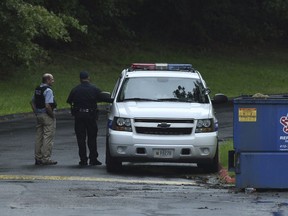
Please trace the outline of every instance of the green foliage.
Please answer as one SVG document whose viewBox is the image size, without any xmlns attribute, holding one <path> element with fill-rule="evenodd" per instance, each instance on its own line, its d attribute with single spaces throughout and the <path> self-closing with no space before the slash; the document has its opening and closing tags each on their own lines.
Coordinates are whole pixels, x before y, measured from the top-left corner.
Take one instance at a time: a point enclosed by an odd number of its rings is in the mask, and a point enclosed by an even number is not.
<svg viewBox="0 0 288 216">
<path fill-rule="evenodd" d="M 221 1 L 208 0 L 204 1 L 198 0 L 191 1 L 187 0 L 161 0 L 155 1 L 151 0 L 147 0 L 142 3 L 142 7 L 137 8 L 136 12 L 137 16 L 133 19 L 136 32 L 142 36 L 145 35 L 150 38 L 157 38 L 162 40 L 173 41 L 179 40 L 203 46 L 208 44 L 211 45 L 222 43 L 227 44 L 249 45 L 270 43 L 276 40 L 287 41 L 288 27 L 287 13 L 288 1 L 278 0 L 253 1 L 247 0 L 238 1 L 230 0 L 219 0 Z M 149 10 L 149 16 L 147 13 Z"/>
<path fill-rule="evenodd" d="M 36 59 L 40 57 L 45 57 L 45 51 L 34 41 L 37 39 L 45 36 L 57 40 L 62 40 L 66 42 L 71 41 L 68 30 L 68 28 L 75 28 L 82 32 L 86 32 L 86 27 L 79 24 L 78 20 L 65 15 L 57 15 L 41 6 L 35 6 L 20 0 L 3 0 L 0 4 L 0 44 L 1 48 L 0 53 L 2 68 L 12 63 L 22 64 L 23 63 L 28 64 Z"/>
<path fill-rule="evenodd" d="M 118 41 L 125 40 L 129 40 L 135 36 L 134 32 L 133 27 L 129 26 L 130 22 L 129 20 L 133 18 L 135 12 L 132 10 L 133 5 L 138 5 L 142 1 L 136 0 L 132 1 L 128 0 L 87 0 L 85 1 L 79 2 L 80 10 L 76 10 L 78 19 L 83 23 L 89 26 L 89 30 L 88 34 L 84 36 L 85 40 L 80 43 L 81 45 L 85 45 L 89 47 L 96 44 L 97 45 L 105 41 L 109 41 L 107 42 L 118 40 Z M 80 42 L 81 38 L 74 38 Z"/>
<path fill-rule="evenodd" d="M 204 1 L 174 0 L 87 0 L 83 1 L 75 0 L 3 0 L 0 4 L 0 67 L 12 65 L 26 64 L 43 60 L 47 49 L 61 50 L 65 49 L 81 50 L 88 49 L 92 46 L 96 47 L 100 44 L 117 41 L 121 43 L 132 43 L 139 44 L 143 43 L 143 38 L 150 42 L 161 41 L 172 42 L 179 41 L 210 49 L 221 46 L 240 45 L 247 48 L 253 47 L 260 44 L 279 43 L 287 44 L 288 26 L 288 16 L 286 12 L 288 7 L 288 2 L 280 0 L 248 1 L 222 0 L 218 1 L 208 0 Z"/>
</svg>

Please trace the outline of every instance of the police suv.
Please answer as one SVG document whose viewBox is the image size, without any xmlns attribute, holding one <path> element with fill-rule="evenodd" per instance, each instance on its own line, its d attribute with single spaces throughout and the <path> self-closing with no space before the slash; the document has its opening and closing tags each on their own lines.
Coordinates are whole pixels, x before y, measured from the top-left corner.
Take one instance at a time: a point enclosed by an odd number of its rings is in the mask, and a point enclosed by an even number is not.
<svg viewBox="0 0 288 216">
<path fill-rule="evenodd" d="M 197 163 L 198 167 L 201 167 L 210 172 L 216 172 L 218 169 L 218 124 L 209 95 L 210 91 L 206 86 L 206 84 L 201 75 L 197 70 L 193 69 L 191 64 L 155 64 L 133 63 L 130 68 L 123 70 L 111 95 L 114 100 L 110 108 L 107 131 L 106 142 L 106 167 L 108 172 L 119 171 L 123 162 L 166 162 Z M 223 102 L 228 98 L 224 95 L 219 94 L 214 97 L 214 102 Z"/>
</svg>

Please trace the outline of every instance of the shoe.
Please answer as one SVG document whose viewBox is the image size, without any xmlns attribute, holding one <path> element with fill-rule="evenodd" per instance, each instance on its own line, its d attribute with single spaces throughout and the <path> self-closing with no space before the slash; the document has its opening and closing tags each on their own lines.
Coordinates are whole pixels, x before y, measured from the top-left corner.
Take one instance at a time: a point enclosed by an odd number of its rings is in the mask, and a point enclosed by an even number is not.
<svg viewBox="0 0 288 216">
<path fill-rule="evenodd" d="M 87 166 L 88 165 L 87 161 L 80 161 L 79 164 L 81 166 Z"/>
<path fill-rule="evenodd" d="M 90 161 L 89 165 L 95 166 L 96 165 L 101 165 L 103 164 L 99 161 L 98 160 L 94 161 Z"/>
<path fill-rule="evenodd" d="M 49 160 L 44 160 L 46 161 L 42 161 L 42 165 L 56 165 L 57 163 L 57 161 Z"/>
<path fill-rule="evenodd" d="M 42 165 L 43 164 L 42 160 L 36 159 L 35 160 L 35 165 Z"/>
</svg>

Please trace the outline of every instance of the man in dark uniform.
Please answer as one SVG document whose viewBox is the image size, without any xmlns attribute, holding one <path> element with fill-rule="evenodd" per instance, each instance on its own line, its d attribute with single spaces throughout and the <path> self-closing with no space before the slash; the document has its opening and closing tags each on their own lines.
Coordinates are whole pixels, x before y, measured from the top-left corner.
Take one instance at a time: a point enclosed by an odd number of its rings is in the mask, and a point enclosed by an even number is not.
<svg viewBox="0 0 288 216">
<path fill-rule="evenodd" d="M 71 110 L 72 114 L 75 118 L 75 123 L 74 127 L 77 139 L 79 150 L 79 154 L 80 160 L 79 165 L 83 166 L 88 165 L 88 159 L 86 149 L 86 135 L 87 137 L 87 143 L 89 150 L 89 165 L 101 165 L 102 163 L 98 160 L 97 141 L 97 135 L 98 129 L 96 119 L 97 121 L 97 102 L 112 102 L 113 100 L 102 92 L 101 90 L 94 85 L 90 83 L 89 74 L 85 71 L 80 72 L 80 73 L 80 84 L 72 89 L 67 99 L 67 103 L 71 104 Z"/>
</svg>

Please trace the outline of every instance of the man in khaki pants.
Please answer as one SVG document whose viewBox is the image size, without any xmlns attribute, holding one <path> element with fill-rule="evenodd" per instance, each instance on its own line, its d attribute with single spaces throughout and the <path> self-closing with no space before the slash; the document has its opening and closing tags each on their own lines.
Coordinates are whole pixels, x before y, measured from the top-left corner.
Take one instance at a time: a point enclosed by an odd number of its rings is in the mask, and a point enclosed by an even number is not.
<svg viewBox="0 0 288 216">
<path fill-rule="evenodd" d="M 51 159 L 52 148 L 54 143 L 54 138 L 56 127 L 56 119 L 53 111 L 56 107 L 56 103 L 54 97 L 53 91 L 51 87 L 54 82 L 53 75 L 48 73 L 43 75 L 42 79 L 42 83 L 35 89 L 33 97 L 32 96 L 31 106 L 36 116 L 37 121 L 36 128 L 35 153 L 35 165 L 54 165 L 58 162 Z"/>
</svg>

